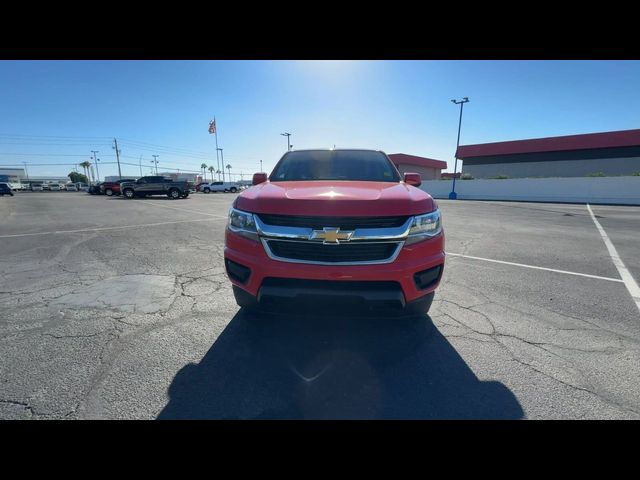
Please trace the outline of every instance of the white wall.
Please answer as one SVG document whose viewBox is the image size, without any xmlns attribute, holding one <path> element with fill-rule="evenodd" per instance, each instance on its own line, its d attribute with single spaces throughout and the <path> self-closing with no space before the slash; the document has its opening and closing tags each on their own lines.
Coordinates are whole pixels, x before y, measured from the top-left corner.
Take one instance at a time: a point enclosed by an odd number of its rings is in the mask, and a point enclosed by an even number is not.
<svg viewBox="0 0 640 480">
<path fill-rule="evenodd" d="M 640 205 L 640 177 L 634 176 L 622 177 L 584 177 L 562 178 L 533 178 L 492 180 L 486 179 L 464 180 L 456 179 L 456 191 L 458 199 L 481 200 L 500 200 L 589 203 Z M 436 198 L 448 198 L 452 185 L 452 180 L 423 181 L 421 188 Z"/>
</svg>

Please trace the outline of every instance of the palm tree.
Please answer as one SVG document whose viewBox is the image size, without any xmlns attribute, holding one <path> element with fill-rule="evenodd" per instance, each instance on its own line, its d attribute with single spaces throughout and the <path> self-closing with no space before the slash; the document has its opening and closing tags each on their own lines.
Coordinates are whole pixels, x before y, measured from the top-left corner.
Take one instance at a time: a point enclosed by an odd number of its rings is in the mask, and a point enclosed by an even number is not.
<svg viewBox="0 0 640 480">
<path fill-rule="evenodd" d="M 220 179 L 220 175 L 222 172 L 218 169 L 217 171 L 216 169 L 216 173 L 218 176 L 218 182 Z"/>
<path fill-rule="evenodd" d="M 213 176 L 214 168 L 215 167 L 212 166 L 208 167 L 209 172 L 211 172 L 211 176 L 212 182 L 214 181 Z"/>
<path fill-rule="evenodd" d="M 230 171 L 232 167 L 230 164 L 227 164 L 226 167 L 229 172 L 229 182 L 231 182 L 231 176 Z"/>
<path fill-rule="evenodd" d="M 88 170 L 90 168 L 91 164 L 89 161 L 85 161 L 79 164 L 83 169 L 85 173 L 85 178 L 86 176 L 88 180 L 89 179 Z"/>
<path fill-rule="evenodd" d="M 203 174 L 203 178 L 206 174 L 207 165 L 204 163 L 202 163 L 201 166 L 201 170 Z"/>
</svg>

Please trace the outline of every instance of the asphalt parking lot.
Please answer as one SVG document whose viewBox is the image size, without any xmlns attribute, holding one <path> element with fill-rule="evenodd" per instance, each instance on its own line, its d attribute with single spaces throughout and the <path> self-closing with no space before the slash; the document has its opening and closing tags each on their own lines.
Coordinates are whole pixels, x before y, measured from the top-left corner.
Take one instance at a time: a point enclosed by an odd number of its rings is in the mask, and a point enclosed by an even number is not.
<svg viewBox="0 0 640 480">
<path fill-rule="evenodd" d="M 428 316 L 405 319 L 375 318 L 295 312 L 279 315 L 247 314 L 238 310 L 223 268 L 223 231 L 233 194 L 197 194 L 177 202 L 162 198 L 128 200 L 70 192 L 28 192 L 0 198 L 0 418 L 160 419 L 179 418 L 249 419 L 349 418 L 424 419 L 457 418 L 508 419 L 640 419 L 640 311 L 586 205 L 440 201 L 446 234 L 447 261 L 443 281 Z M 590 206 L 632 278 L 640 282 L 640 207 Z"/>
</svg>

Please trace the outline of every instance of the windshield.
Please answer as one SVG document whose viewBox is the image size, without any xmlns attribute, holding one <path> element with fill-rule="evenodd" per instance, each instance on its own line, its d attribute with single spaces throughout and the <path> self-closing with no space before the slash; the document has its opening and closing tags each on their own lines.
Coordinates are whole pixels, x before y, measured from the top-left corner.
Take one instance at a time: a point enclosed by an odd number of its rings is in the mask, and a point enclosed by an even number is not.
<svg viewBox="0 0 640 480">
<path fill-rule="evenodd" d="M 396 170 L 383 153 L 375 151 L 357 150 L 313 150 L 309 151 L 300 151 L 287 153 L 276 166 L 270 177 L 271 182 L 290 181 L 337 180 L 348 180 L 386 182 L 398 182 L 400 178 Z"/>
</svg>

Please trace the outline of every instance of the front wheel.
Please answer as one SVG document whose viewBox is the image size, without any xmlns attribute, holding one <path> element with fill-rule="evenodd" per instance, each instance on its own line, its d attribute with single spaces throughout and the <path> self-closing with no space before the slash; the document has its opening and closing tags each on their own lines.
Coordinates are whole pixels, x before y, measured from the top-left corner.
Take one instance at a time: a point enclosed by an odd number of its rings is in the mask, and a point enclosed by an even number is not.
<svg viewBox="0 0 640 480">
<path fill-rule="evenodd" d="M 230 189 L 231 193 L 236 193 L 237 191 L 238 190 L 234 187 L 233 187 Z"/>
<path fill-rule="evenodd" d="M 176 200 L 174 199 L 179 199 L 181 195 L 181 193 L 178 189 L 174 188 L 168 192 L 168 197 L 171 199 Z"/>
<path fill-rule="evenodd" d="M 206 194 L 209 194 L 211 190 L 208 188 L 206 188 L 202 191 Z"/>
<path fill-rule="evenodd" d="M 406 305 L 406 309 L 407 313 L 420 314 L 427 314 L 429 311 L 434 298 L 435 292 L 432 292 L 411 302 Z"/>
<path fill-rule="evenodd" d="M 239 307 L 252 310 L 257 309 L 258 305 L 257 299 L 252 295 L 236 285 L 232 285 L 233 292 L 236 302 Z"/>
<path fill-rule="evenodd" d="M 133 199 L 135 195 L 134 190 L 132 189 L 125 189 L 123 192 L 123 194 L 124 198 L 129 199 Z"/>
<path fill-rule="evenodd" d="M 107 189 L 106 188 L 105 193 L 108 196 L 112 196 L 113 194 L 113 190 L 111 189 Z"/>
</svg>

